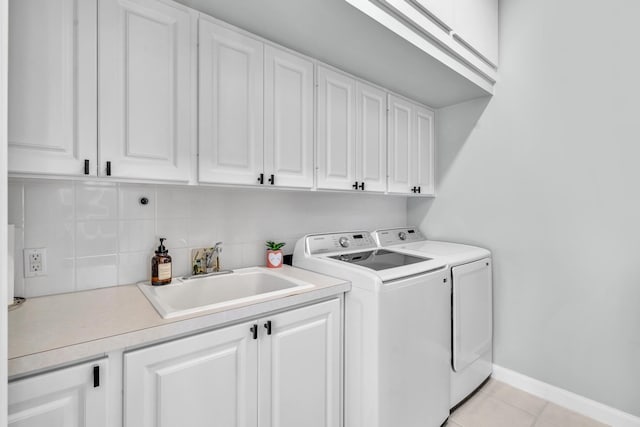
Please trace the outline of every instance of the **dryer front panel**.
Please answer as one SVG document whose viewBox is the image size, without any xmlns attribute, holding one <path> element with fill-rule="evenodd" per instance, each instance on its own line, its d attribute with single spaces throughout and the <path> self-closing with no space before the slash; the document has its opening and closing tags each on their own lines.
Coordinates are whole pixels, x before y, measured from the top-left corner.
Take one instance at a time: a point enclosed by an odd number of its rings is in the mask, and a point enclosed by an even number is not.
<svg viewBox="0 0 640 427">
<path fill-rule="evenodd" d="M 458 266 L 452 268 L 453 284 L 453 323 L 452 327 L 453 335 L 453 369 L 459 372 L 491 350 L 492 342 L 492 281 L 491 258 L 486 258 L 481 260 Z"/>
</svg>

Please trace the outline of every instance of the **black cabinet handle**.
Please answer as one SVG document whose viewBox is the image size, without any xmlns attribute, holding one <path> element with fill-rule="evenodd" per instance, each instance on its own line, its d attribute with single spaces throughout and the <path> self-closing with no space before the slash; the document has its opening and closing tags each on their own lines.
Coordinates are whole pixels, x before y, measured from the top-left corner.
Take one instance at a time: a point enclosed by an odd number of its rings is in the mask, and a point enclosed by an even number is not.
<svg viewBox="0 0 640 427">
<path fill-rule="evenodd" d="M 100 386 L 100 380 L 99 365 L 97 365 L 93 367 L 93 387 L 96 388 Z"/>
<path fill-rule="evenodd" d="M 264 325 L 264 326 L 267 330 L 267 335 L 271 335 L 272 331 L 272 323 L 269 319 Z"/>
<path fill-rule="evenodd" d="M 268 182 L 272 185 L 276 184 L 275 183 L 275 176 L 272 174 L 271 173 L 269 180 L 268 178 Z"/>
<path fill-rule="evenodd" d="M 366 183 L 362 182 L 359 187 L 360 189 L 360 190 L 364 191 L 365 189 L 365 184 Z"/>
<path fill-rule="evenodd" d="M 358 182 L 356 181 L 352 186 L 352 188 L 357 190 L 358 188 Z"/>
<path fill-rule="evenodd" d="M 258 338 L 258 326 L 259 325 L 255 324 L 250 328 L 250 330 L 252 333 L 252 337 L 254 340 Z"/>
<path fill-rule="evenodd" d="M 107 161 L 106 164 L 106 174 L 107 176 L 111 176 L 111 161 Z"/>
<path fill-rule="evenodd" d="M 262 173 L 260 173 L 259 178 L 258 176 L 257 182 L 260 184 L 264 184 L 264 174 Z"/>
<path fill-rule="evenodd" d="M 414 193 L 416 193 L 416 187 L 414 186 L 410 191 Z"/>
<path fill-rule="evenodd" d="M 421 193 L 421 188 L 419 185 L 417 188 L 417 193 L 421 194 L 419 193 Z"/>
<path fill-rule="evenodd" d="M 90 173 L 90 163 L 89 159 L 85 159 L 84 162 L 84 173 L 85 175 L 89 175 Z"/>
</svg>

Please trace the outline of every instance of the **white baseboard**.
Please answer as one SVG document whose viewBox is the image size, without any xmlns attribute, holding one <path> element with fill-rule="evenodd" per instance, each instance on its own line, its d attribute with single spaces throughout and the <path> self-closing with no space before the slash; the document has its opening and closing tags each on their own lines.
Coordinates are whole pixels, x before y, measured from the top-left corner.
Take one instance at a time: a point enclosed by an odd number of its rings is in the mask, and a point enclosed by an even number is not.
<svg viewBox="0 0 640 427">
<path fill-rule="evenodd" d="M 640 418 L 603 404 L 519 373 L 503 367 L 493 364 L 493 370 L 492 377 L 497 380 L 505 383 L 558 405 L 596 420 L 614 427 L 640 427 Z"/>
</svg>

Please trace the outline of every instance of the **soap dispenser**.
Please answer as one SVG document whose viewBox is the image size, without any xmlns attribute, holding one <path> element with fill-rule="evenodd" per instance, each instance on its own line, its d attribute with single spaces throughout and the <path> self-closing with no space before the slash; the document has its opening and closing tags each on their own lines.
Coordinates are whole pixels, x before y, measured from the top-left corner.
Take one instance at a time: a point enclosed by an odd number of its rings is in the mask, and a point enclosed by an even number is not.
<svg viewBox="0 0 640 427">
<path fill-rule="evenodd" d="M 172 268 L 171 259 L 166 248 L 163 243 L 167 238 L 160 238 L 160 245 L 155 252 L 155 256 L 152 258 L 151 273 L 151 285 L 163 285 L 171 283 L 172 277 Z"/>
</svg>

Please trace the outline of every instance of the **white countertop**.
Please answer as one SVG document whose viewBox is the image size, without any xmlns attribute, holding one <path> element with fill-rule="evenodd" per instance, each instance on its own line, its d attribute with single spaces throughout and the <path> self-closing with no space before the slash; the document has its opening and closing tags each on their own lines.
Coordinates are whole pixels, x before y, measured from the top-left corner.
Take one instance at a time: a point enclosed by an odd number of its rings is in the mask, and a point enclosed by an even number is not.
<svg viewBox="0 0 640 427">
<path fill-rule="evenodd" d="M 312 283 L 313 287 L 285 297 L 274 297 L 255 303 L 242 304 L 230 309 L 219 309 L 172 319 L 163 319 L 135 285 L 112 287 L 89 291 L 40 297 L 29 299 L 19 308 L 9 312 L 8 356 L 9 376 L 17 376 L 103 355 L 109 352 L 120 350 L 220 326 L 263 314 L 334 296 L 350 290 L 350 282 L 287 266 L 277 271 L 284 276 Z"/>
</svg>

